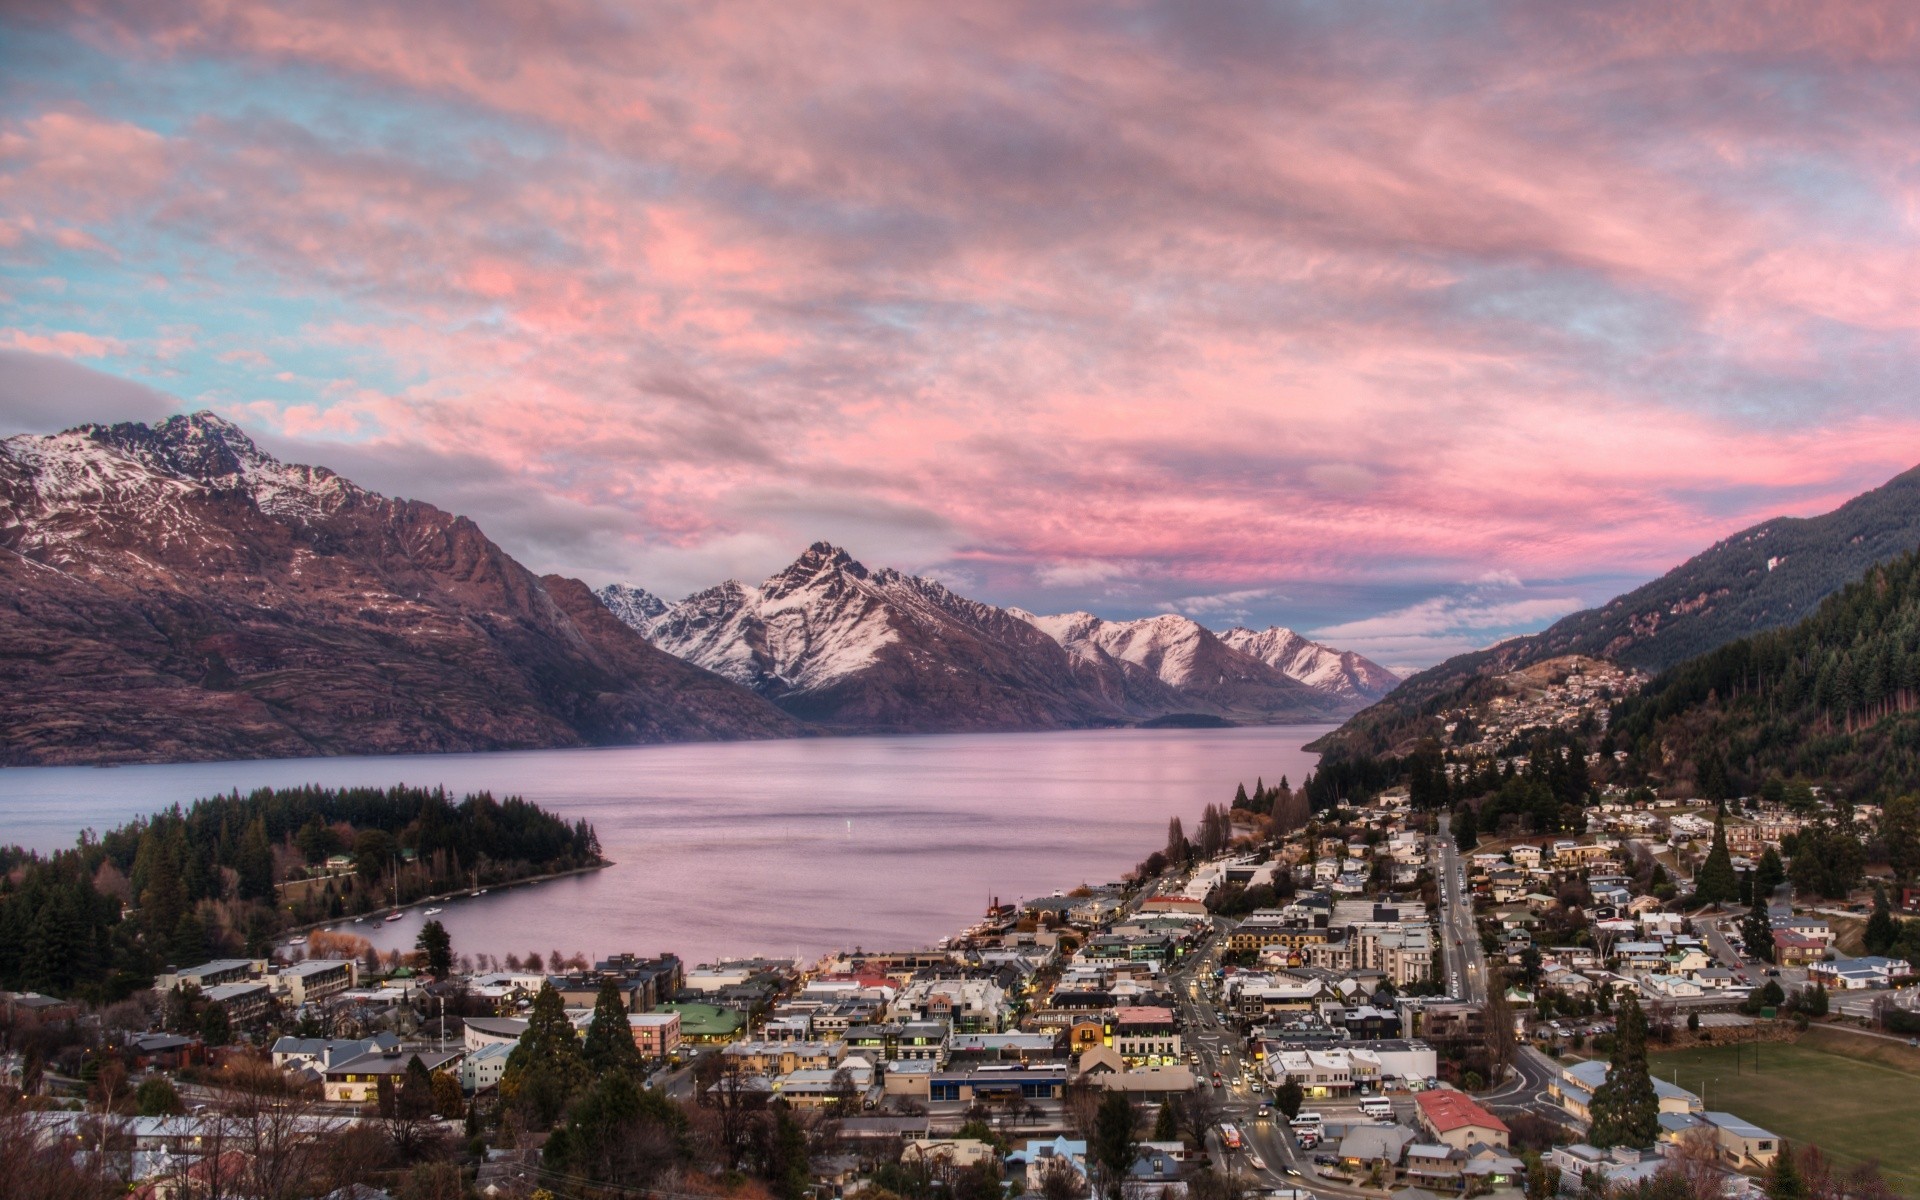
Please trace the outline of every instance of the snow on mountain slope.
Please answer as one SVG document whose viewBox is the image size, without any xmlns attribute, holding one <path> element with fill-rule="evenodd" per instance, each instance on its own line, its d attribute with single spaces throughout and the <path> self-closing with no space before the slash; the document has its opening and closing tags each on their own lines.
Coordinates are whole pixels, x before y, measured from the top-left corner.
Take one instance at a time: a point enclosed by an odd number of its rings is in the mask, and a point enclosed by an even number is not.
<svg viewBox="0 0 1920 1200">
<path fill-rule="evenodd" d="M 1253 721 L 1317 719 L 1349 710 L 1345 698 L 1304 686 L 1274 667 L 1231 649 L 1198 623 L 1177 615 L 1111 623 L 1084 612 L 1042 617 L 961 597 L 940 583 L 888 569 L 870 570 L 837 547 L 819 542 L 788 568 L 757 587 L 733 580 L 689 597 L 654 616 L 626 610 L 621 617 L 662 649 L 754 689 L 797 715 L 841 727 L 887 729 L 1055 727 L 1125 723 L 1176 713 L 1201 713 Z"/>
<path fill-rule="evenodd" d="M 1219 635 L 1226 645 L 1260 660 L 1317 690 L 1364 703 L 1376 702 L 1400 683 L 1398 675 L 1352 651 L 1343 652 L 1315 642 L 1285 627 L 1273 626 L 1258 632 L 1238 626 Z"/>
<path fill-rule="evenodd" d="M 154 424 L 87 425 L 49 436 L 21 435 L 0 444 L 0 628 L 0 764 L 173 760 L 469 750 L 793 734 L 799 727 L 764 700 L 658 650 L 615 620 L 575 580 L 535 576 L 487 538 L 472 521 L 420 502 L 379 496 L 323 468 L 281 463 L 255 446 L 238 427 L 208 412 Z"/>
<path fill-rule="evenodd" d="M 667 605 L 658 597 L 642 588 L 616 583 L 594 590 L 594 596 L 625 624 L 644 635 L 645 626 L 666 611 Z"/>
<path fill-rule="evenodd" d="M 1244 718 L 1330 705 L 1342 699 L 1295 680 L 1278 668 L 1231 648 L 1208 629 L 1187 617 L 1169 614 L 1127 621 L 1108 621 L 1082 611 L 1051 616 L 1021 615 L 1083 662 L 1111 663 L 1123 670 L 1146 673 L 1183 698 L 1189 711 L 1207 711 Z"/>
<path fill-rule="evenodd" d="M 660 648 L 760 692 L 797 715 L 838 727 L 870 729 L 1052 728 L 1123 721 L 1130 714 L 1096 696 L 1082 695 L 1064 653 L 1047 638 L 998 609 L 959 597 L 937 583 L 889 570 L 871 571 L 839 548 L 818 542 L 786 569 L 756 587 L 731 581 L 695 594 L 637 626 Z"/>
</svg>

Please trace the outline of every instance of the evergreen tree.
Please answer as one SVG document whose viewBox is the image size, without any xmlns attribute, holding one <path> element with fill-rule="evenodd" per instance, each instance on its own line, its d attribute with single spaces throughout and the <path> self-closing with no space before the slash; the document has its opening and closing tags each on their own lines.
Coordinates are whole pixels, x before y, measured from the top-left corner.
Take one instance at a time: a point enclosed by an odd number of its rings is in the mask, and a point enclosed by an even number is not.
<svg viewBox="0 0 1920 1200">
<path fill-rule="evenodd" d="M 597 1075 L 615 1070 L 636 1073 L 642 1069 L 642 1059 L 633 1038 L 627 1010 L 616 982 L 610 978 L 602 982 L 585 1039 L 583 1057 L 588 1067 Z"/>
<path fill-rule="evenodd" d="M 1754 900 L 1769 901 L 1775 891 L 1786 879 L 1784 865 L 1778 851 L 1770 845 L 1764 852 L 1756 869 L 1753 885 L 1754 891 Z"/>
<path fill-rule="evenodd" d="M 434 1087 L 432 1077 L 420 1057 L 416 1055 L 410 1058 L 396 1094 L 396 1112 L 400 1117 L 416 1120 L 424 1119 L 432 1115 L 436 1108 Z"/>
<path fill-rule="evenodd" d="M 1778 1146 L 1775 1158 L 1765 1178 L 1763 1188 L 1768 1200 L 1808 1200 L 1808 1189 L 1799 1171 L 1795 1153 L 1789 1143 L 1782 1141 Z"/>
<path fill-rule="evenodd" d="M 542 1125 L 550 1125 L 587 1076 L 579 1040 L 559 993 L 546 981 L 538 992 L 529 1015 L 529 1025 L 507 1060 L 500 1085 L 502 1098 L 521 1108 Z"/>
<path fill-rule="evenodd" d="M 1761 891 L 1756 881 L 1756 890 L 1753 904 L 1742 923 L 1742 935 L 1748 955 L 1770 962 L 1774 960 L 1774 948 L 1771 922 L 1765 893 Z"/>
<path fill-rule="evenodd" d="M 1273 1092 L 1273 1102 L 1275 1109 L 1281 1113 L 1289 1120 L 1298 1115 L 1305 1101 L 1304 1089 L 1296 1080 L 1289 1078 Z"/>
<path fill-rule="evenodd" d="M 1137 1156 L 1138 1145 L 1135 1136 L 1135 1114 L 1131 1101 L 1123 1091 L 1108 1091 L 1103 1096 L 1095 1113 L 1093 1130 L 1088 1142 L 1088 1164 L 1096 1168 L 1107 1200 L 1121 1200 L 1127 1175 Z"/>
<path fill-rule="evenodd" d="M 1589 1106 L 1591 1118 L 1590 1144 L 1602 1149 L 1620 1146 L 1639 1148 L 1653 1145 L 1659 1132 L 1659 1105 L 1646 1062 L 1646 1018 L 1636 999 L 1630 994 L 1623 999 L 1617 1025 L 1615 1046 L 1606 1078 L 1593 1095 Z"/>
<path fill-rule="evenodd" d="M 777 1200 L 804 1200 L 810 1194 L 811 1172 L 806 1132 L 793 1117 L 784 1103 L 776 1107 L 772 1144 L 768 1165 L 769 1184 Z"/>
<path fill-rule="evenodd" d="M 272 851 L 263 817 L 256 817 L 247 827 L 239 845 L 236 867 L 239 876 L 237 889 L 240 898 L 270 902 L 274 901 L 274 868 Z"/>
<path fill-rule="evenodd" d="M 1898 935 L 1898 929 L 1892 917 L 1888 898 L 1884 887 L 1876 883 L 1872 913 L 1867 923 L 1864 934 L 1864 948 L 1869 955 L 1885 955 L 1893 947 Z"/>
<path fill-rule="evenodd" d="M 1721 904 L 1734 900 L 1739 892 L 1739 884 L 1732 865 L 1724 828 L 1725 812 L 1723 805 L 1717 812 L 1711 848 L 1706 859 L 1695 878 L 1694 900 L 1696 904 Z"/>
<path fill-rule="evenodd" d="M 1172 1101 L 1165 1101 L 1160 1105 L 1153 1133 L 1153 1140 L 1159 1142 L 1170 1142 L 1179 1140 L 1180 1130 L 1177 1111 Z"/>
<path fill-rule="evenodd" d="M 228 1015 L 223 1005 L 217 1003 L 209 1004 L 201 1018 L 200 1031 L 202 1038 L 206 1045 L 214 1047 L 227 1045 L 232 1039 L 232 1030 Z"/>
<path fill-rule="evenodd" d="M 1476 812 L 1472 805 L 1462 803 L 1452 819 L 1452 830 L 1458 849 L 1463 853 L 1471 852 L 1477 847 L 1479 839 Z"/>
<path fill-rule="evenodd" d="M 444 980 L 449 976 L 452 968 L 451 936 L 440 921 L 430 919 L 423 926 L 416 940 L 416 949 L 424 955 L 428 971 L 437 979 Z"/>
</svg>

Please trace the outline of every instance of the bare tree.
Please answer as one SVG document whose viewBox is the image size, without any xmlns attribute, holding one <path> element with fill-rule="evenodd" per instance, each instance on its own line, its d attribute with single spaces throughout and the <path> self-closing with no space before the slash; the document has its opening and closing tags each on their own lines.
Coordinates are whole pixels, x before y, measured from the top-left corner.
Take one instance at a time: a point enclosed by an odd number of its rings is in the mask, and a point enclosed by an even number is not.
<svg viewBox="0 0 1920 1200">
<path fill-rule="evenodd" d="M 1066 1156 L 1055 1155 L 1044 1158 L 1037 1170 L 1037 1191 L 1043 1200 L 1081 1200 L 1089 1195 L 1090 1187 L 1086 1176 L 1074 1166 Z"/>
</svg>

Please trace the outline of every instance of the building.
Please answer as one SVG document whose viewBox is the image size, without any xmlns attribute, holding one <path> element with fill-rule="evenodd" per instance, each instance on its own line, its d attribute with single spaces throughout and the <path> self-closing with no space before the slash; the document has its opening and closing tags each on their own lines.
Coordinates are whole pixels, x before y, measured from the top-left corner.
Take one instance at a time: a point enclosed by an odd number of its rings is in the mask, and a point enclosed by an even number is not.
<svg viewBox="0 0 1920 1200">
<path fill-rule="evenodd" d="M 1705 1112 L 1700 1115 L 1713 1128 L 1717 1146 L 1728 1161 L 1737 1168 L 1751 1169 L 1768 1167 L 1777 1155 L 1781 1143 L 1777 1135 L 1727 1112 Z"/>
<path fill-rule="evenodd" d="M 1508 1148 L 1510 1132 L 1504 1122 L 1477 1104 L 1464 1093 L 1448 1089 L 1422 1091 L 1415 1096 L 1419 1127 L 1438 1143 L 1462 1151 L 1467 1150 L 1477 1143 L 1500 1148 Z"/>
<path fill-rule="evenodd" d="M 371 1103 L 378 1099 L 379 1080 L 385 1078 L 397 1086 L 414 1059 L 418 1058 L 430 1073 L 456 1066 L 464 1056 L 464 1051 L 407 1050 L 394 1047 L 335 1063 L 325 1070 L 323 1087 L 325 1099 L 331 1102 L 352 1103 Z"/>
<path fill-rule="evenodd" d="M 222 984 L 205 990 L 202 995 L 211 1003 L 219 1005 L 233 1024 L 244 1024 L 265 1016 L 272 1003 L 272 989 L 265 980 Z"/>
<path fill-rule="evenodd" d="M 357 986 L 357 963 L 350 959 L 310 959 L 281 969 L 274 977 L 275 986 L 285 993 L 290 1003 L 296 1007 L 321 1000 Z"/>
<path fill-rule="evenodd" d="M 1593 1094 L 1605 1080 L 1609 1067 L 1606 1061 L 1590 1060 L 1567 1065 L 1548 1084 L 1548 1096 L 1571 1115 L 1583 1121 L 1590 1120 L 1589 1106 Z M 1704 1108 L 1698 1096 L 1654 1075 L 1652 1080 L 1661 1113 L 1677 1115 L 1697 1114 Z"/>
<path fill-rule="evenodd" d="M 677 1053 L 681 1046 L 681 1015 L 677 1012 L 629 1013 L 627 1018 L 635 1045 L 644 1058 L 667 1058 Z"/>
<path fill-rule="evenodd" d="M 1113 1047 L 1129 1064 L 1157 1066 L 1178 1063 L 1182 1057 L 1182 1038 L 1173 1012 L 1170 1008 L 1150 1006 L 1126 1006 L 1116 1010 L 1114 1022 Z"/>
<path fill-rule="evenodd" d="M 1903 960 L 1879 956 L 1865 956 L 1857 958 L 1811 964 L 1809 968 L 1810 976 L 1832 990 L 1855 990 L 1890 987 L 1893 981 L 1914 974 L 1910 963 Z"/>
<path fill-rule="evenodd" d="M 249 980 L 255 973 L 255 961 L 246 959 L 215 960 L 185 969 L 171 969 L 156 976 L 154 990 L 161 992 L 170 991 L 177 987 L 190 986 L 205 992 L 216 986 Z"/>
<path fill-rule="evenodd" d="M 984 1067 L 974 1069 L 935 1071 L 929 1081 L 929 1099 L 934 1102 L 951 1101 L 990 1104 L 1010 1101 L 1015 1095 L 1027 1100 L 1060 1098 L 1064 1092 L 1069 1069 L 1065 1064 L 1051 1065 Z"/>
<path fill-rule="evenodd" d="M 1030 1141 L 1022 1148 L 1009 1156 L 1009 1166 L 1019 1162 L 1024 1168 L 1027 1193 L 1039 1194 L 1044 1190 L 1042 1185 L 1051 1163 L 1064 1162 L 1083 1180 L 1087 1179 L 1087 1142 L 1062 1136 L 1048 1141 Z"/>
<path fill-rule="evenodd" d="M 273 1065 L 280 1070 L 308 1070 L 322 1075 L 331 1064 L 399 1047 L 399 1038 L 391 1033 L 382 1033 L 366 1039 L 332 1039 L 281 1037 L 272 1045 L 270 1052 Z"/>
<path fill-rule="evenodd" d="M 498 1042 L 489 1044 L 465 1055 L 460 1064 L 460 1078 L 463 1089 L 471 1094 L 497 1087 L 515 1046 Z"/>
<path fill-rule="evenodd" d="M 1330 935 L 1327 927 L 1282 910 L 1259 910 L 1249 915 L 1228 935 L 1227 948 L 1236 952 L 1263 949 L 1268 946 L 1279 945 L 1297 949 L 1327 942 Z"/>
<path fill-rule="evenodd" d="M 771 1076 L 785 1075 L 802 1069 L 833 1070 L 846 1058 L 849 1048 L 846 1042 L 800 1041 L 759 1041 L 734 1042 L 723 1050 L 725 1062 L 736 1062 L 747 1072 Z"/>
<path fill-rule="evenodd" d="M 501 1044 L 512 1046 L 517 1044 L 529 1025 L 529 1021 L 513 1018 L 485 1018 L 471 1017 L 464 1020 L 463 1047 L 471 1053 L 488 1045 Z"/>
</svg>

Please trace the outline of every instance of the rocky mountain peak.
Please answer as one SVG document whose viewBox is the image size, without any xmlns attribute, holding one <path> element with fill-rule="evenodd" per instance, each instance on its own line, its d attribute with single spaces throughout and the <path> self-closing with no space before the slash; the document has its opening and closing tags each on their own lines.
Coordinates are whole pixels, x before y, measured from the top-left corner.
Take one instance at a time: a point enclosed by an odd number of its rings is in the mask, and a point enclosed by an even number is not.
<svg viewBox="0 0 1920 1200">
<path fill-rule="evenodd" d="M 277 460 L 263 451 L 236 424 L 205 409 L 191 414 L 176 414 L 154 425 L 124 421 L 110 426 L 87 425 L 71 432 L 83 433 L 94 442 L 126 452 L 172 474 L 212 484 L 246 474 L 249 467 L 277 465 Z"/>
</svg>

